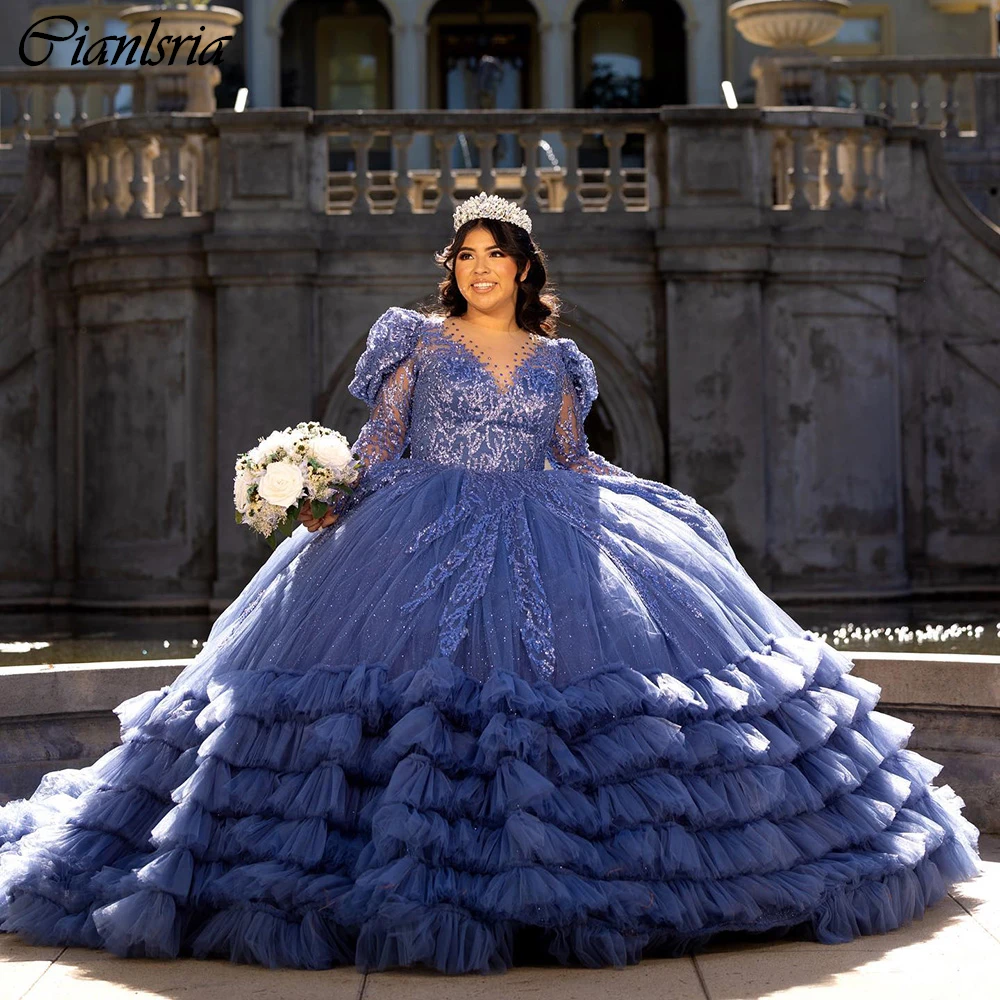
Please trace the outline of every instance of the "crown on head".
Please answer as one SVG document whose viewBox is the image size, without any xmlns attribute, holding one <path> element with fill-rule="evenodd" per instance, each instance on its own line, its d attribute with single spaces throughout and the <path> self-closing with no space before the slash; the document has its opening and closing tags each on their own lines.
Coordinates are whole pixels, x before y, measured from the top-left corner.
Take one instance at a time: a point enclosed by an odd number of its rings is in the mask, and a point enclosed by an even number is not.
<svg viewBox="0 0 1000 1000">
<path fill-rule="evenodd" d="M 501 197 L 495 194 L 489 195 L 482 190 L 479 194 L 466 200 L 454 210 L 454 227 L 455 231 L 471 219 L 488 218 L 509 222 L 519 226 L 530 234 L 532 227 L 531 219 L 527 212 L 513 201 Z"/>
</svg>

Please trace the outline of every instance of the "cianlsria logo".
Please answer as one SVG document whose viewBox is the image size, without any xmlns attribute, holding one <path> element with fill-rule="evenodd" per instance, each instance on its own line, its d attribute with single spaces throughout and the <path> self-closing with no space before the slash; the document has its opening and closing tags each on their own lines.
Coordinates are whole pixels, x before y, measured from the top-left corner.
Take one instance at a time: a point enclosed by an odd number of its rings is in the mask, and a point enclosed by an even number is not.
<svg viewBox="0 0 1000 1000">
<path fill-rule="evenodd" d="M 50 59 L 57 45 L 76 44 L 69 66 L 143 66 L 174 65 L 178 59 L 184 59 L 187 65 L 221 65 L 223 48 L 234 36 L 216 36 L 199 52 L 203 35 L 172 36 L 167 34 L 158 37 L 161 18 L 153 18 L 147 36 L 108 35 L 91 41 L 88 35 L 89 25 L 80 26 L 78 21 L 67 15 L 53 15 L 41 19 L 32 24 L 22 36 L 19 48 L 20 59 L 26 65 L 35 67 L 43 65 Z M 39 39 L 49 43 L 42 58 L 32 58 L 27 51 L 31 39 Z"/>
</svg>

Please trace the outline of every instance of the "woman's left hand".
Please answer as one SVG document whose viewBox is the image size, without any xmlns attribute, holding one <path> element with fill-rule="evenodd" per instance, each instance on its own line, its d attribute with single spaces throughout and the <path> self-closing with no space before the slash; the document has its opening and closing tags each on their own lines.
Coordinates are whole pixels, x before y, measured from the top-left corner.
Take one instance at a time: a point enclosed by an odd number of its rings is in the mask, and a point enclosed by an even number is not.
<svg viewBox="0 0 1000 1000">
<path fill-rule="evenodd" d="M 298 520 L 304 524 L 310 532 L 314 532 L 322 528 L 328 527 L 336 522 L 340 515 L 329 510 L 320 518 L 315 518 L 312 514 L 311 507 L 307 504 L 299 511 Z"/>
</svg>

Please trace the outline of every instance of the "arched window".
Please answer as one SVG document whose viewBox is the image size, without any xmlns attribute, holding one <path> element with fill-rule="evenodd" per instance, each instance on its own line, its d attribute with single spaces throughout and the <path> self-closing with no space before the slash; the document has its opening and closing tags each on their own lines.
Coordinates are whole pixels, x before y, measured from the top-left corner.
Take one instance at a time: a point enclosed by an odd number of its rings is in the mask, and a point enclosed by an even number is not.
<svg viewBox="0 0 1000 1000">
<path fill-rule="evenodd" d="M 474 4 L 466 0 L 438 0 L 428 16 L 429 67 L 429 107 L 451 110 L 512 110 L 538 106 L 539 100 L 539 75 L 537 71 L 538 31 L 536 10 L 528 0 L 487 0 Z M 518 166 L 523 162 L 523 153 L 515 135 L 500 134 L 494 154 L 494 165 L 502 168 Z M 452 167 L 478 170 L 479 152 L 470 135 L 460 134 L 452 155 Z"/>
<path fill-rule="evenodd" d="M 465 0 L 438 0 L 428 16 L 431 76 L 429 90 L 430 106 L 455 110 L 496 109 L 519 109 L 537 105 L 537 14 L 529 0 L 496 0 L 475 4 Z"/>
<path fill-rule="evenodd" d="M 378 0 L 296 0 L 286 11 L 282 20 L 281 53 L 281 106 L 309 106 L 321 110 L 371 110 L 392 108 L 391 20 L 387 10 Z"/>
<path fill-rule="evenodd" d="M 666 104 L 683 104 L 687 102 L 687 45 L 684 11 L 675 0 L 583 0 L 575 12 L 575 90 L 577 106 L 595 108 L 618 107 L 655 107 Z"/>
</svg>

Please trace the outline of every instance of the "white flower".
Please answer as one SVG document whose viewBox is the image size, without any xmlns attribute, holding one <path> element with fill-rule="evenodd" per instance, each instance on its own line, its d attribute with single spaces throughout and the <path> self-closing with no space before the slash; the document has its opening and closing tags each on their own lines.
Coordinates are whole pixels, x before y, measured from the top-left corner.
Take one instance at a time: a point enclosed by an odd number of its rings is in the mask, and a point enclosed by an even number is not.
<svg viewBox="0 0 1000 1000">
<path fill-rule="evenodd" d="M 260 442 L 250 453 L 256 461 L 262 461 L 276 451 L 284 449 L 286 453 L 291 454 L 295 443 L 295 437 L 287 430 L 281 431 L 275 430 Z"/>
<path fill-rule="evenodd" d="M 234 498 L 236 509 L 241 513 L 245 513 L 249 504 L 247 492 L 255 479 L 249 470 L 244 468 L 238 471 L 234 481 Z"/>
<path fill-rule="evenodd" d="M 285 508 L 297 502 L 300 496 L 304 482 L 301 469 L 287 460 L 269 463 L 258 487 L 259 495 L 266 501 L 280 507 Z"/>
<path fill-rule="evenodd" d="M 311 457 L 327 468 L 340 469 L 353 460 L 353 455 L 345 438 L 336 434 L 327 434 L 314 438 L 309 444 L 309 450 Z"/>
</svg>

